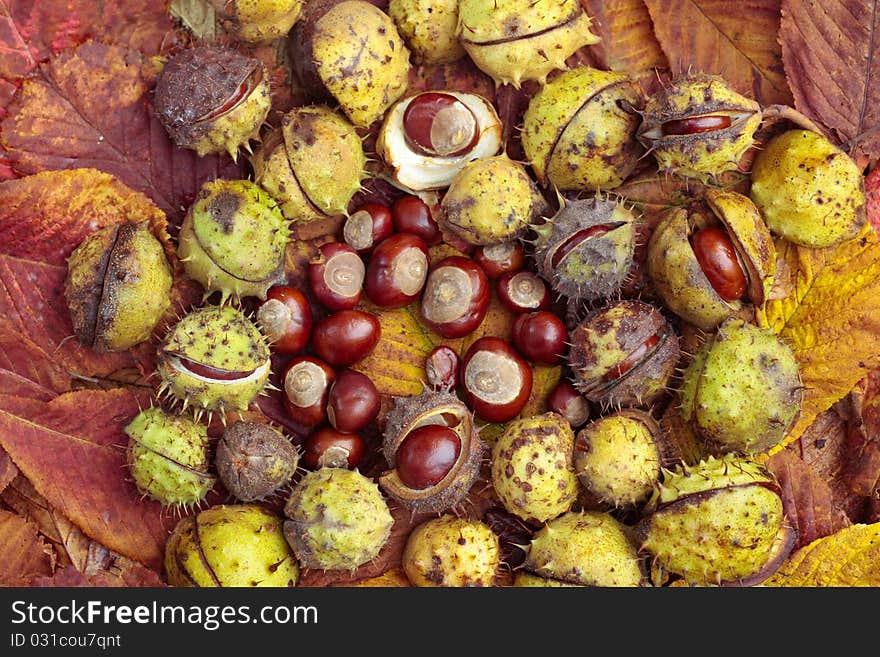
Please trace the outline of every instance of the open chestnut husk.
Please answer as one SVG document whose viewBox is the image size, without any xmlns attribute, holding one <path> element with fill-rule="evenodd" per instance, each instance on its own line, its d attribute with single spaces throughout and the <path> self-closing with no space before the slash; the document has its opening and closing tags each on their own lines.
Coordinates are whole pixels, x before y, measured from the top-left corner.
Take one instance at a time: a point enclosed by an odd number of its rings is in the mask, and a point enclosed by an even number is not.
<svg viewBox="0 0 880 657">
<path fill-rule="evenodd" d="M 390 469 L 379 477 L 379 485 L 386 494 L 415 513 L 426 512 L 439 513 L 456 505 L 465 498 L 478 476 L 485 445 L 479 437 L 471 411 L 452 393 L 427 391 L 418 396 L 396 397 L 387 417 L 383 438 L 383 452 Z"/>
<path fill-rule="evenodd" d="M 655 291 L 668 309 L 683 319 L 705 330 L 710 330 L 749 303 L 759 307 L 768 295 L 772 286 L 776 267 L 776 254 L 773 239 L 757 208 L 747 196 L 731 191 L 713 189 L 705 192 L 703 199 L 709 212 L 705 214 L 681 208 L 672 211 L 663 218 L 652 233 L 647 249 L 647 272 Z"/>
</svg>

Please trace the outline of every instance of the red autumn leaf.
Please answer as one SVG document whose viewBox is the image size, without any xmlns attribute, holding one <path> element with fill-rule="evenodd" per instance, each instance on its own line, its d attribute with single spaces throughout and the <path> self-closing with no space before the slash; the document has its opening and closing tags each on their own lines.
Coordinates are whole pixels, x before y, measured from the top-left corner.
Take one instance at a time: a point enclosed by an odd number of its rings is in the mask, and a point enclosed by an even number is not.
<svg viewBox="0 0 880 657">
<path fill-rule="evenodd" d="M 17 468 L 7 453 L 0 448 L 0 494 L 2 494 L 9 484 L 18 476 L 19 472 Z"/>
<path fill-rule="evenodd" d="M 817 123 L 858 162 L 875 161 L 880 154 L 880 57 L 876 54 L 877 36 L 880 32 L 880 4 L 875 0 L 830 0 L 820 3 L 783 0 L 780 39 L 786 76 L 793 93 L 797 109 Z"/>
<path fill-rule="evenodd" d="M 880 370 L 873 370 L 853 391 L 850 396 L 853 408 L 853 417 L 849 424 L 850 447 L 848 472 L 850 489 L 855 493 L 870 497 L 876 490 L 880 490 Z"/>
<path fill-rule="evenodd" d="M 55 395 L 70 389 L 70 376 L 58 362 L 31 340 L 17 331 L 9 320 L 0 317 L 0 394 L 49 402 Z"/>
<path fill-rule="evenodd" d="M 34 525 L 15 513 L 0 509 L 0 586 L 20 586 L 29 584 L 30 580 L 37 576 L 46 576 L 51 574 L 54 568 L 54 555 L 51 548 L 45 542 Z"/>
<path fill-rule="evenodd" d="M 791 94 L 783 74 L 782 61 L 778 40 L 780 0 L 752 0 L 736 2 L 725 0 L 644 0 L 653 21 L 656 35 L 669 61 L 673 74 L 680 74 L 692 71 L 723 75 L 738 92 L 763 104 L 791 104 Z"/>
<path fill-rule="evenodd" d="M 128 441 L 122 429 L 148 400 L 139 398 L 127 388 L 110 391 L 79 391 L 64 394 L 43 405 L 42 412 L 23 417 L 7 411 L 0 411 L 0 444 L 41 495 L 88 536 L 106 547 L 155 569 L 160 569 L 168 526 L 174 519 L 163 515 L 162 509 L 157 503 L 142 499 L 133 483 L 126 479 L 124 445 Z"/>
<path fill-rule="evenodd" d="M 866 177 L 865 183 L 867 202 L 867 218 L 876 232 L 880 235 L 880 167 L 875 166 Z"/>
<path fill-rule="evenodd" d="M 0 126 L 0 136 L 10 164 L 20 176 L 42 171 L 92 167 L 111 174 L 135 190 L 143 192 L 173 219 L 180 219 L 204 182 L 218 177 L 237 178 L 244 176 L 244 160 L 237 165 L 227 155 L 198 158 L 193 151 L 174 147 L 153 113 L 149 99 L 155 77 L 151 63 L 140 52 L 88 41 L 75 49 L 65 51 L 41 67 L 41 75 L 27 80 L 9 106 L 9 113 Z"/>
</svg>

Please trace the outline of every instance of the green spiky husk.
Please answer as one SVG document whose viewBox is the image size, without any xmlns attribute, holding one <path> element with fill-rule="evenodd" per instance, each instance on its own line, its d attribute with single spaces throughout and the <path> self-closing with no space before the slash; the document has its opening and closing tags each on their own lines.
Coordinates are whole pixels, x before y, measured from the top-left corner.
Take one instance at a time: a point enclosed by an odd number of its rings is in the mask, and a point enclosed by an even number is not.
<svg viewBox="0 0 880 657">
<path fill-rule="evenodd" d="M 131 474 L 139 490 L 165 505 L 192 506 L 201 501 L 214 486 L 216 479 L 208 473 L 208 439 L 206 427 L 181 416 L 169 414 L 155 406 L 140 412 L 124 429 L 129 438 L 127 459 Z"/>
<path fill-rule="evenodd" d="M 636 218 L 620 201 L 595 197 L 582 200 L 564 201 L 560 210 L 548 223 L 536 228 L 539 236 L 535 246 L 535 259 L 540 275 L 550 283 L 554 290 L 570 299 L 590 301 L 612 296 L 619 290 L 632 267 L 636 243 Z M 554 264 L 554 258 L 558 249 L 579 232 L 601 226 L 615 226 L 612 230 L 583 240 Z"/>
<path fill-rule="evenodd" d="M 309 568 L 329 570 L 353 570 L 377 556 L 389 537 L 393 520 L 385 500 L 376 484 L 358 471 L 339 468 L 323 468 L 308 473 L 296 484 L 285 506 L 284 534 L 302 566 Z"/>
<path fill-rule="evenodd" d="M 500 563 L 500 549 L 498 536 L 483 522 L 445 515 L 424 522 L 413 530 L 407 540 L 402 559 L 402 566 L 410 582 L 416 586 L 473 587 L 484 587 L 494 585 Z"/>
</svg>

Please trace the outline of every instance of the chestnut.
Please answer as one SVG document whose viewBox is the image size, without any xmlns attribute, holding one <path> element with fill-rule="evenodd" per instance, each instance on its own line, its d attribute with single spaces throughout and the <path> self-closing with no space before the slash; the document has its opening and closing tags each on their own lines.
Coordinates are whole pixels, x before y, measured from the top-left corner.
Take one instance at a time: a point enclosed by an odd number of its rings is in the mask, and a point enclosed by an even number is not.
<svg viewBox="0 0 880 657">
<path fill-rule="evenodd" d="M 426 358 L 425 367 L 426 378 L 429 385 L 436 389 L 451 390 L 456 387 L 459 376 L 460 360 L 458 355 L 450 346 L 440 345 L 432 350 Z"/>
<path fill-rule="evenodd" d="M 366 270 L 363 261 L 354 248 L 346 243 L 330 242 L 319 247 L 319 257 L 309 265 L 308 273 L 311 289 L 317 301 L 332 311 L 354 308 L 360 302 Z"/>
<path fill-rule="evenodd" d="M 507 241 L 489 245 L 481 245 L 476 247 L 473 254 L 473 258 L 484 270 L 490 279 L 495 280 L 507 273 L 521 271 L 525 266 L 525 252 L 523 247 L 519 242 Z"/>
<path fill-rule="evenodd" d="M 734 301 L 742 298 L 747 289 L 748 281 L 743 269 L 739 262 L 734 245 L 726 232 L 717 226 L 708 226 L 695 232 L 691 237 L 691 245 L 699 265 L 711 285 L 721 298 L 728 302 Z"/>
<path fill-rule="evenodd" d="M 521 412 L 531 393 L 533 377 L 531 367 L 506 340 L 493 336 L 485 336 L 475 341 L 468 349 L 462 361 L 460 376 L 466 403 L 478 417 L 489 422 L 503 423 L 513 418 Z"/>
<path fill-rule="evenodd" d="M 448 256 L 435 264 L 429 272 L 422 295 L 420 309 L 422 317 L 428 326 L 445 338 L 457 338 L 470 334 L 481 324 L 487 314 L 490 297 L 490 288 L 488 278 L 480 266 L 472 259 L 462 256 Z"/>
<path fill-rule="evenodd" d="M 512 332 L 512 339 L 514 345 L 520 353 L 530 360 L 547 365 L 556 365 L 563 361 L 567 349 L 568 333 L 564 323 L 559 317 L 550 311 L 540 310 L 519 315 L 514 322 Z"/>
<path fill-rule="evenodd" d="M 429 264 L 429 255 L 428 246 L 422 238 L 412 233 L 396 233 L 385 239 L 376 246 L 366 267 L 365 282 L 365 293 L 373 303 L 386 308 L 396 308 L 405 306 L 415 300 L 423 289 L 427 276 Z"/>
<path fill-rule="evenodd" d="M 269 340 L 273 351 L 284 354 L 297 354 L 305 348 L 311 336 L 313 318 L 310 305 L 305 295 L 298 289 L 285 285 L 276 285 L 267 290 L 267 298 L 257 308 L 256 319 L 262 331 Z"/>
<path fill-rule="evenodd" d="M 393 220 L 390 208 L 382 204 L 374 202 L 366 202 L 346 219 L 342 229 L 343 240 L 361 254 L 368 252 L 376 245 L 394 232 Z"/>
<path fill-rule="evenodd" d="M 381 327 L 378 319 L 370 313 L 358 310 L 351 309 L 334 312 L 321 320 L 313 328 L 312 345 L 317 356 L 336 368 L 352 365 L 368 355 L 374 349 L 380 338 Z"/>
<path fill-rule="evenodd" d="M 329 423 L 333 428 L 342 433 L 357 433 L 376 418 L 380 405 L 380 399 L 378 391 L 369 377 L 363 373 L 352 370 L 345 370 L 338 373 L 330 388 L 327 400 L 327 415 Z"/>
<path fill-rule="evenodd" d="M 531 271 L 521 271 L 504 273 L 497 281 L 497 292 L 499 299 L 508 310 L 515 313 L 524 313 L 547 308 L 551 300 L 549 288 L 543 279 Z"/>
<path fill-rule="evenodd" d="M 573 428 L 578 428 L 587 422 L 590 417 L 590 406 L 588 400 L 578 392 L 570 382 L 562 381 L 554 387 L 546 399 L 549 409 L 563 416 Z"/>
<path fill-rule="evenodd" d="M 449 427 L 431 424 L 418 427 L 409 433 L 400 444 L 396 456 L 396 470 L 401 481 L 411 489 L 422 490 L 438 484 L 449 472 L 458 459 L 461 449 L 461 441 L 457 433 Z"/>
<path fill-rule="evenodd" d="M 394 201 L 391 207 L 391 211 L 394 229 L 398 232 L 412 233 L 419 236 L 429 245 L 439 244 L 442 240 L 442 235 L 439 226 L 433 217 L 430 207 L 418 196 L 406 195 Z"/>
<path fill-rule="evenodd" d="M 331 467 L 352 469 L 358 466 L 363 456 L 365 445 L 364 439 L 356 433 L 343 433 L 330 426 L 325 426 L 318 429 L 307 436 L 303 444 L 303 463 L 309 470 L 317 470 L 323 467 Z"/>
<path fill-rule="evenodd" d="M 285 367 L 282 374 L 283 405 L 291 418 L 296 422 L 305 426 L 315 426 L 326 420 L 326 406 L 330 387 L 335 378 L 335 372 L 327 363 L 310 356 L 301 356 L 290 361 Z"/>
</svg>

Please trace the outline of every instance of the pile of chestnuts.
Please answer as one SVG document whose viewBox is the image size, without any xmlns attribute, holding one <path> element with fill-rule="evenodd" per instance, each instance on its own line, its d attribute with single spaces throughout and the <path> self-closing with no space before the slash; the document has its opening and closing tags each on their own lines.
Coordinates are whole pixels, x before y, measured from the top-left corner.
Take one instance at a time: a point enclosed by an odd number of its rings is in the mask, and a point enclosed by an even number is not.
<svg viewBox="0 0 880 657">
<path fill-rule="evenodd" d="M 862 179 L 852 160 L 820 134 L 780 129 L 747 172 L 746 163 L 762 121 L 762 108 L 716 75 L 688 73 L 648 96 L 625 74 L 564 65 L 571 53 L 598 41 L 578 0 L 535 3 L 525 0 L 392 0 L 387 12 L 361 0 L 266 3 L 278 15 L 225 9 L 226 29 L 255 44 L 282 38 L 310 104 L 270 117 L 270 78 L 260 61 L 229 47 L 203 45 L 172 56 L 156 83 L 155 112 L 174 144 L 203 154 L 228 152 L 250 161 L 253 180 L 207 183 L 189 212 L 174 253 L 165 254 L 150 227 L 132 222 L 110 234 L 94 233 L 70 257 L 66 294 L 77 338 L 98 351 L 121 351 L 150 338 L 169 306 L 171 254 L 205 290 L 204 300 L 159 340 L 160 413 L 134 419 L 128 429 L 133 477 L 143 492 L 166 504 L 198 506 L 219 483 L 229 498 L 208 523 L 186 521 L 169 544 L 168 577 L 171 584 L 206 585 L 228 579 L 211 565 L 194 533 L 218 527 L 226 515 L 236 521 L 215 540 L 255 539 L 269 522 L 272 541 L 238 557 L 257 573 L 262 559 L 289 560 L 282 580 L 292 586 L 308 569 L 354 572 L 386 548 L 395 508 L 404 508 L 411 524 L 401 566 L 414 585 L 632 586 L 758 583 L 784 560 L 793 543 L 776 480 L 755 458 L 781 443 L 799 415 L 803 392 L 797 359 L 788 345 L 754 320 L 774 284 L 777 238 L 809 247 L 835 244 L 857 235 L 865 217 Z M 492 99 L 455 89 L 408 90 L 411 66 L 469 58 L 499 85 L 537 84 L 522 120 L 523 162 L 507 156 L 504 124 Z M 409 311 L 426 337 L 421 395 L 397 396 L 381 393 L 362 364 L 387 339 L 383 312 Z M 697 184 L 692 199 L 650 225 L 618 189 L 640 166 L 704 183 L 739 170 L 745 182 L 733 192 Z M 692 434 L 700 462 L 687 462 L 660 417 L 671 411 Z M 202 431 L 171 417 L 230 419 L 216 450 Z M 296 234 L 306 224 L 330 226 L 321 238 L 305 243 Z M 703 336 L 693 355 L 681 348 L 683 334 Z M 233 421 L 245 409 L 266 419 L 256 425 Z M 313 254 L 305 268 L 292 265 L 292 249 Z M 821 186 L 821 209 L 806 198 Z M 628 285 L 642 272 L 645 286 Z"/>
</svg>

